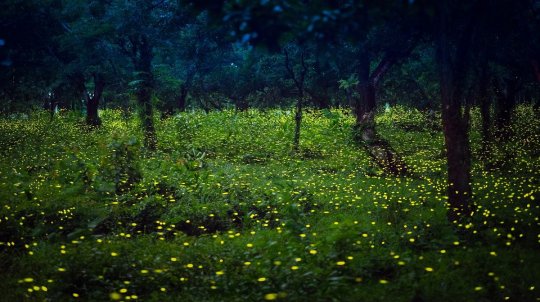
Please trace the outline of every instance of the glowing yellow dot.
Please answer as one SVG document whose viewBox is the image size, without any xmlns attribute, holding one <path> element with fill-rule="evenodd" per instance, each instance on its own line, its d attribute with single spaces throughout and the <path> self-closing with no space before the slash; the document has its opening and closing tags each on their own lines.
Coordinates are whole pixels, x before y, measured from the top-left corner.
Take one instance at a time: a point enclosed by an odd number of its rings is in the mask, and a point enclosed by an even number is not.
<svg viewBox="0 0 540 302">
<path fill-rule="evenodd" d="M 268 301 L 275 300 L 276 300 L 278 296 L 278 294 L 274 293 L 269 293 L 265 295 L 264 298 L 266 300 L 270 300 Z"/>
<path fill-rule="evenodd" d="M 339 261 L 335 263 L 339 266 L 341 266 L 345 265 L 345 261 Z"/>
<path fill-rule="evenodd" d="M 265 277 L 261 277 L 256 280 L 259 282 L 263 282 L 267 280 Z"/>
<path fill-rule="evenodd" d="M 119 300 L 122 298 L 122 294 L 121 296 L 120 294 L 116 292 L 112 292 L 109 296 L 111 300 Z"/>
<path fill-rule="evenodd" d="M 424 269 L 428 272 L 432 272 L 435 270 L 431 267 L 427 267 Z"/>
</svg>

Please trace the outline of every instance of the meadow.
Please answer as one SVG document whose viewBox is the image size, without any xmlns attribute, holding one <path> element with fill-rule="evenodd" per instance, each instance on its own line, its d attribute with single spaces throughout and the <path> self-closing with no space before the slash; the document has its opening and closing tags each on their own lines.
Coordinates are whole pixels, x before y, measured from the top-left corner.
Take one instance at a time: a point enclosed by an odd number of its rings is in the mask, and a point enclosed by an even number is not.
<svg viewBox="0 0 540 302">
<path fill-rule="evenodd" d="M 0 118 L 0 301 L 267 301 L 540 301 L 540 164 L 540 120 L 530 105 L 517 107 L 510 142 L 492 145 L 491 154 L 482 154 L 479 112 L 472 111 L 471 140 L 473 156 L 473 186 L 476 211 L 471 220 L 459 225 L 448 222 L 446 214 L 446 164 L 442 130 L 425 113 L 399 105 L 377 115 L 377 128 L 411 167 L 411 175 L 399 178 L 385 175 L 353 139 L 350 131 L 355 120 L 347 110 L 307 110 L 302 127 L 299 153 L 291 153 L 294 127 L 293 112 L 281 109 L 237 111 L 185 112 L 160 121 L 156 116 L 158 151 L 150 153 L 143 149 L 140 122 L 134 113 L 108 109 L 99 112 L 104 124 L 98 129 L 86 128 L 78 115 L 63 111 L 51 121 L 48 113 L 40 111 L 24 116 Z"/>
</svg>

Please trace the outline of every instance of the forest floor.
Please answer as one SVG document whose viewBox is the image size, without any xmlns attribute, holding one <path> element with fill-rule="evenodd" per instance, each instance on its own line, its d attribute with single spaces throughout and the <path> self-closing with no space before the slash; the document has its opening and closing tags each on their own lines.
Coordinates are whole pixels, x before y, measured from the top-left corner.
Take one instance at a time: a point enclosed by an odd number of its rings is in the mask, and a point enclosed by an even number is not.
<svg viewBox="0 0 540 302">
<path fill-rule="evenodd" d="M 83 128 L 79 117 L 63 112 L 51 122 L 45 112 L 36 112 L 28 118 L 0 118 L 0 301 L 97 301 L 120 300 L 163 301 L 500 301 L 540 301 L 540 158 L 540 121 L 529 106 L 518 107 L 510 141 L 493 145 L 491 155 L 481 154 L 478 113 L 473 111 L 472 131 L 474 199 L 479 208 L 469 223 L 454 226 L 447 221 L 445 204 L 446 172 L 442 133 L 438 125 L 430 124 L 423 113 L 398 106 L 377 116 L 378 129 L 412 168 L 412 175 L 402 178 L 386 177 L 351 137 L 352 117 L 340 110 L 306 112 L 301 135 L 301 152 L 290 153 L 294 127 L 292 112 L 283 110 L 236 112 L 188 112 L 157 122 L 158 150 L 151 154 L 143 151 L 139 120 L 114 110 L 102 110 L 103 126 L 95 131 Z M 492 170 L 483 168 L 488 160 Z"/>
</svg>

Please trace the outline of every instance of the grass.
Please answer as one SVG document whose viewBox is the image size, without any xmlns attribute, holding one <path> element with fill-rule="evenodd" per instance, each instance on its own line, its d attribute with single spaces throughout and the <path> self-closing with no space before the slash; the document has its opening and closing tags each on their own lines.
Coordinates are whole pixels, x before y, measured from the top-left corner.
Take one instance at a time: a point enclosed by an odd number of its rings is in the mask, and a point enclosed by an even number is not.
<svg viewBox="0 0 540 302">
<path fill-rule="evenodd" d="M 27 119 L 0 119 L 0 301 L 96 301 L 119 300 L 166 301 L 256 301 L 267 300 L 302 301 L 540 301 L 540 238 L 539 177 L 540 123 L 531 107 L 523 106 L 516 111 L 512 141 L 494 146 L 490 160 L 503 163 L 487 171 L 481 157 L 478 113 L 474 110 L 471 137 L 473 152 L 473 187 L 478 210 L 470 223 L 455 226 L 447 222 L 445 202 L 445 163 L 442 132 L 436 123 L 429 127 L 425 114 L 400 106 L 377 116 L 378 129 L 404 157 L 414 174 L 407 178 L 387 178 L 351 138 L 352 117 L 345 111 L 309 111 L 304 118 L 299 155 L 290 153 L 294 125 L 291 111 L 278 110 L 238 112 L 188 112 L 157 123 L 159 150 L 151 155 L 142 149 L 139 121 L 114 110 L 102 111 L 103 127 L 92 131 L 80 125 L 80 117 L 66 112 L 50 122 L 46 113 L 36 112 Z"/>
</svg>

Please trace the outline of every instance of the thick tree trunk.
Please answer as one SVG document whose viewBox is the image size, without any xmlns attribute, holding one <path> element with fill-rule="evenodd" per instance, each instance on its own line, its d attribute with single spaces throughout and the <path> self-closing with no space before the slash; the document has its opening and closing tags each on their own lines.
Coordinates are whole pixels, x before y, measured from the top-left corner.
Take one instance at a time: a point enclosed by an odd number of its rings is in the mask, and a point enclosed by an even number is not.
<svg viewBox="0 0 540 302">
<path fill-rule="evenodd" d="M 360 82 L 357 88 L 358 96 L 352 98 L 353 103 L 351 105 L 353 113 L 356 119 L 356 124 L 354 128 L 356 138 L 363 144 L 374 162 L 386 172 L 396 176 L 402 176 L 408 174 L 408 168 L 402 159 L 385 139 L 379 136 L 376 131 L 375 122 L 376 105 L 375 92 L 375 84 L 369 77 L 369 60 L 366 54 L 361 57 L 360 72 Z"/>
<path fill-rule="evenodd" d="M 448 200 L 450 207 L 448 216 L 451 221 L 459 220 L 461 216 L 467 216 L 471 214 L 472 210 L 470 204 L 472 193 L 470 182 L 471 181 L 470 172 L 471 165 L 470 156 L 470 147 L 466 128 L 466 124 L 462 118 L 460 108 L 453 105 L 449 105 L 449 99 L 443 96 L 443 109 L 442 113 L 444 134 L 448 167 Z"/>
<path fill-rule="evenodd" d="M 437 46 L 437 52 L 439 67 L 443 128 L 445 142 L 448 172 L 448 185 L 447 189 L 449 208 L 448 217 L 451 222 L 459 221 L 463 218 L 471 215 L 473 211 L 471 204 L 472 195 L 470 171 L 471 166 L 470 149 L 467 126 L 461 107 L 461 98 L 464 88 L 463 81 L 468 38 L 466 32 L 456 47 L 456 58 L 457 66 L 452 66 L 450 43 L 448 39 L 448 2 L 443 0 L 440 4 L 440 17 L 441 26 Z"/>
<path fill-rule="evenodd" d="M 101 124 L 100 117 L 99 119 L 98 112 L 98 106 L 99 102 L 94 98 L 93 97 L 91 98 L 87 98 L 87 103 L 86 105 L 87 109 L 86 124 L 90 126 L 100 126 Z"/>
<path fill-rule="evenodd" d="M 249 103 L 247 99 L 245 98 L 238 98 L 235 103 L 235 107 L 237 111 L 247 111 L 249 108 Z"/>
<path fill-rule="evenodd" d="M 86 90 L 86 100 L 87 114 L 86 121 L 87 125 L 96 127 L 101 125 L 101 121 L 98 115 L 98 110 L 100 99 L 101 99 L 105 84 L 99 75 L 94 75 L 94 91 L 91 97 Z"/>
<path fill-rule="evenodd" d="M 317 109 L 329 109 L 330 107 L 329 97 L 327 93 L 323 94 L 323 95 L 315 97 L 313 100 Z"/>
<path fill-rule="evenodd" d="M 187 85 L 183 84 L 181 88 L 180 95 L 179 94 L 177 105 L 178 105 L 178 109 L 180 112 L 184 112 L 186 108 L 188 92 L 189 92 Z"/>
</svg>

